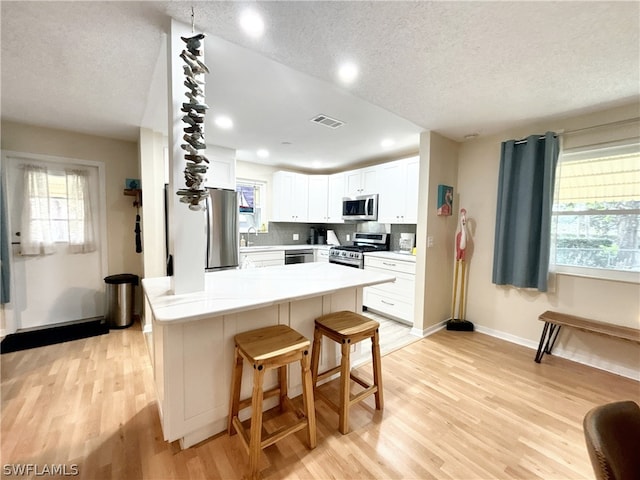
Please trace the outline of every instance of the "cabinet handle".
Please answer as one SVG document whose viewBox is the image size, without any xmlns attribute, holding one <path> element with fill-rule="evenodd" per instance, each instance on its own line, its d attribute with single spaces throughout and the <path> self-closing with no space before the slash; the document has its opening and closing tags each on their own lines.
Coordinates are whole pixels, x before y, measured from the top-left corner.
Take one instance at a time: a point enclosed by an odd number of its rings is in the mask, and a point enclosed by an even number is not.
<svg viewBox="0 0 640 480">
<path fill-rule="evenodd" d="M 395 304 L 381 299 L 381 303 L 383 303 L 390 306 L 395 306 Z"/>
<path fill-rule="evenodd" d="M 388 266 L 394 267 L 397 265 L 394 263 L 381 262 L 385 265 Z"/>
</svg>

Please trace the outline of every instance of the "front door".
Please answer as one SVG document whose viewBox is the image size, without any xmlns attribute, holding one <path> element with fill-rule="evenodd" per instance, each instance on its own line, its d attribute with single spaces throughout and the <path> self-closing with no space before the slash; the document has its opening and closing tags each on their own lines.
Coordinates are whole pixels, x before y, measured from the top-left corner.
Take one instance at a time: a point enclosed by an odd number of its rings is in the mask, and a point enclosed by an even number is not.
<svg viewBox="0 0 640 480">
<path fill-rule="evenodd" d="M 3 152 L 3 161 L 5 165 L 9 224 L 12 245 L 11 254 L 11 302 L 5 306 L 6 322 L 6 334 L 22 330 L 40 328 L 104 315 L 104 292 L 103 279 L 106 268 L 106 247 L 104 239 L 105 209 L 103 165 L 97 162 L 81 161 L 40 155 Z M 25 230 L 23 209 L 25 201 L 29 201 L 25 179 L 25 166 L 45 167 L 48 181 L 48 194 L 50 198 L 50 219 L 46 222 L 51 228 L 54 242 L 46 254 L 23 255 L 20 240 Z M 68 233 L 73 214 L 66 204 L 71 201 L 73 187 L 66 172 L 81 171 L 88 181 L 90 196 L 89 208 L 95 247 L 83 253 L 71 253 Z"/>
</svg>

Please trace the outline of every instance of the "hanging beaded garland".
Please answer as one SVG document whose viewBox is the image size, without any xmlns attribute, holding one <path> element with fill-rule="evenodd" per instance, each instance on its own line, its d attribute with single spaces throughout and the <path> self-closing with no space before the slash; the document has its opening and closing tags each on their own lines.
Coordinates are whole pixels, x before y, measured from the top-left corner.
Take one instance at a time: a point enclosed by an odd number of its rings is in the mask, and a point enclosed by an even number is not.
<svg viewBox="0 0 640 480">
<path fill-rule="evenodd" d="M 183 139 L 186 143 L 180 145 L 185 152 L 186 167 L 184 171 L 186 188 L 175 192 L 181 197 L 180 201 L 188 204 L 191 210 L 202 210 L 207 193 L 204 184 L 209 161 L 202 151 L 206 149 L 204 137 L 204 124 L 205 114 L 208 107 L 204 102 L 204 74 L 210 71 L 202 61 L 202 41 L 205 36 L 204 32 L 187 38 L 180 37 L 186 44 L 180 55 L 185 64 L 183 66 L 185 77 L 184 85 L 187 87 L 186 96 L 188 100 L 182 104 L 181 110 L 184 114 L 181 120 L 185 123 Z"/>
</svg>

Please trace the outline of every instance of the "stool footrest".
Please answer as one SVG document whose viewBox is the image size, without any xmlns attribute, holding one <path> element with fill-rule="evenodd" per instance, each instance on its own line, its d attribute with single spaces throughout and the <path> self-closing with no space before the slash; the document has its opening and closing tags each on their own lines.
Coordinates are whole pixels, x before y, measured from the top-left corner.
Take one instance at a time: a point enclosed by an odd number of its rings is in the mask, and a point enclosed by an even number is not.
<svg viewBox="0 0 640 480">
<path fill-rule="evenodd" d="M 250 440 L 246 430 L 237 417 L 232 418 L 232 423 L 242 442 L 247 452 L 251 451 L 249 447 L 250 445 Z"/>
<path fill-rule="evenodd" d="M 277 442 L 290 434 L 303 429 L 307 426 L 307 421 L 306 417 L 302 417 L 293 423 L 279 428 L 279 429 L 261 439 L 260 448 L 263 449 Z M 238 417 L 234 417 L 232 422 L 235 429 L 239 434 L 239 438 L 241 439 L 245 449 L 249 452 L 250 441 L 249 434 L 240 421 Z M 251 428 L 255 428 L 252 425 Z"/>
<path fill-rule="evenodd" d="M 350 406 L 355 404 L 363 400 L 369 396 L 376 393 L 378 391 L 378 387 L 374 385 L 372 385 L 367 388 L 367 389 L 362 391 L 355 395 L 351 395 L 349 400 L 349 404 Z"/>
<path fill-rule="evenodd" d="M 371 384 L 370 383 L 363 380 L 352 373 L 350 373 L 350 377 L 351 379 L 365 388 L 367 388 L 371 387 Z"/>
<path fill-rule="evenodd" d="M 262 439 L 261 444 L 261 450 L 275 443 L 284 438 L 290 434 L 303 429 L 307 426 L 307 422 L 306 418 L 303 418 L 290 425 L 282 427 Z"/>
<path fill-rule="evenodd" d="M 280 388 L 276 387 L 263 393 L 263 400 L 276 396 L 280 394 Z M 252 403 L 252 399 L 253 398 L 249 397 L 240 401 L 238 410 L 240 411 L 247 408 L 251 407 Z"/>
<path fill-rule="evenodd" d="M 317 375 L 317 381 L 320 381 L 325 379 L 337 373 L 340 373 L 341 369 L 341 365 L 337 366 Z"/>
</svg>

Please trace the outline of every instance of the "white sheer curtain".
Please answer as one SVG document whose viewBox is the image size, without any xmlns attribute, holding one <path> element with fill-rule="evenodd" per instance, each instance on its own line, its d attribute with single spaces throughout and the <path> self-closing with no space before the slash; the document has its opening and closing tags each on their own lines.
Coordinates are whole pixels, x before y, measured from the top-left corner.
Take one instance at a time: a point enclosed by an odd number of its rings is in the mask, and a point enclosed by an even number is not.
<svg viewBox="0 0 640 480">
<path fill-rule="evenodd" d="M 88 253 L 96 250 L 91 200 L 89 173 L 83 170 L 66 170 L 68 222 L 69 232 L 69 253 Z"/>
<path fill-rule="evenodd" d="M 55 252 L 54 244 L 51 233 L 50 222 L 49 194 L 47 172 L 47 168 L 31 165 L 24 165 L 24 189 L 25 193 L 21 218 L 22 222 L 20 238 L 21 255 L 34 255 L 51 254 Z"/>
</svg>

